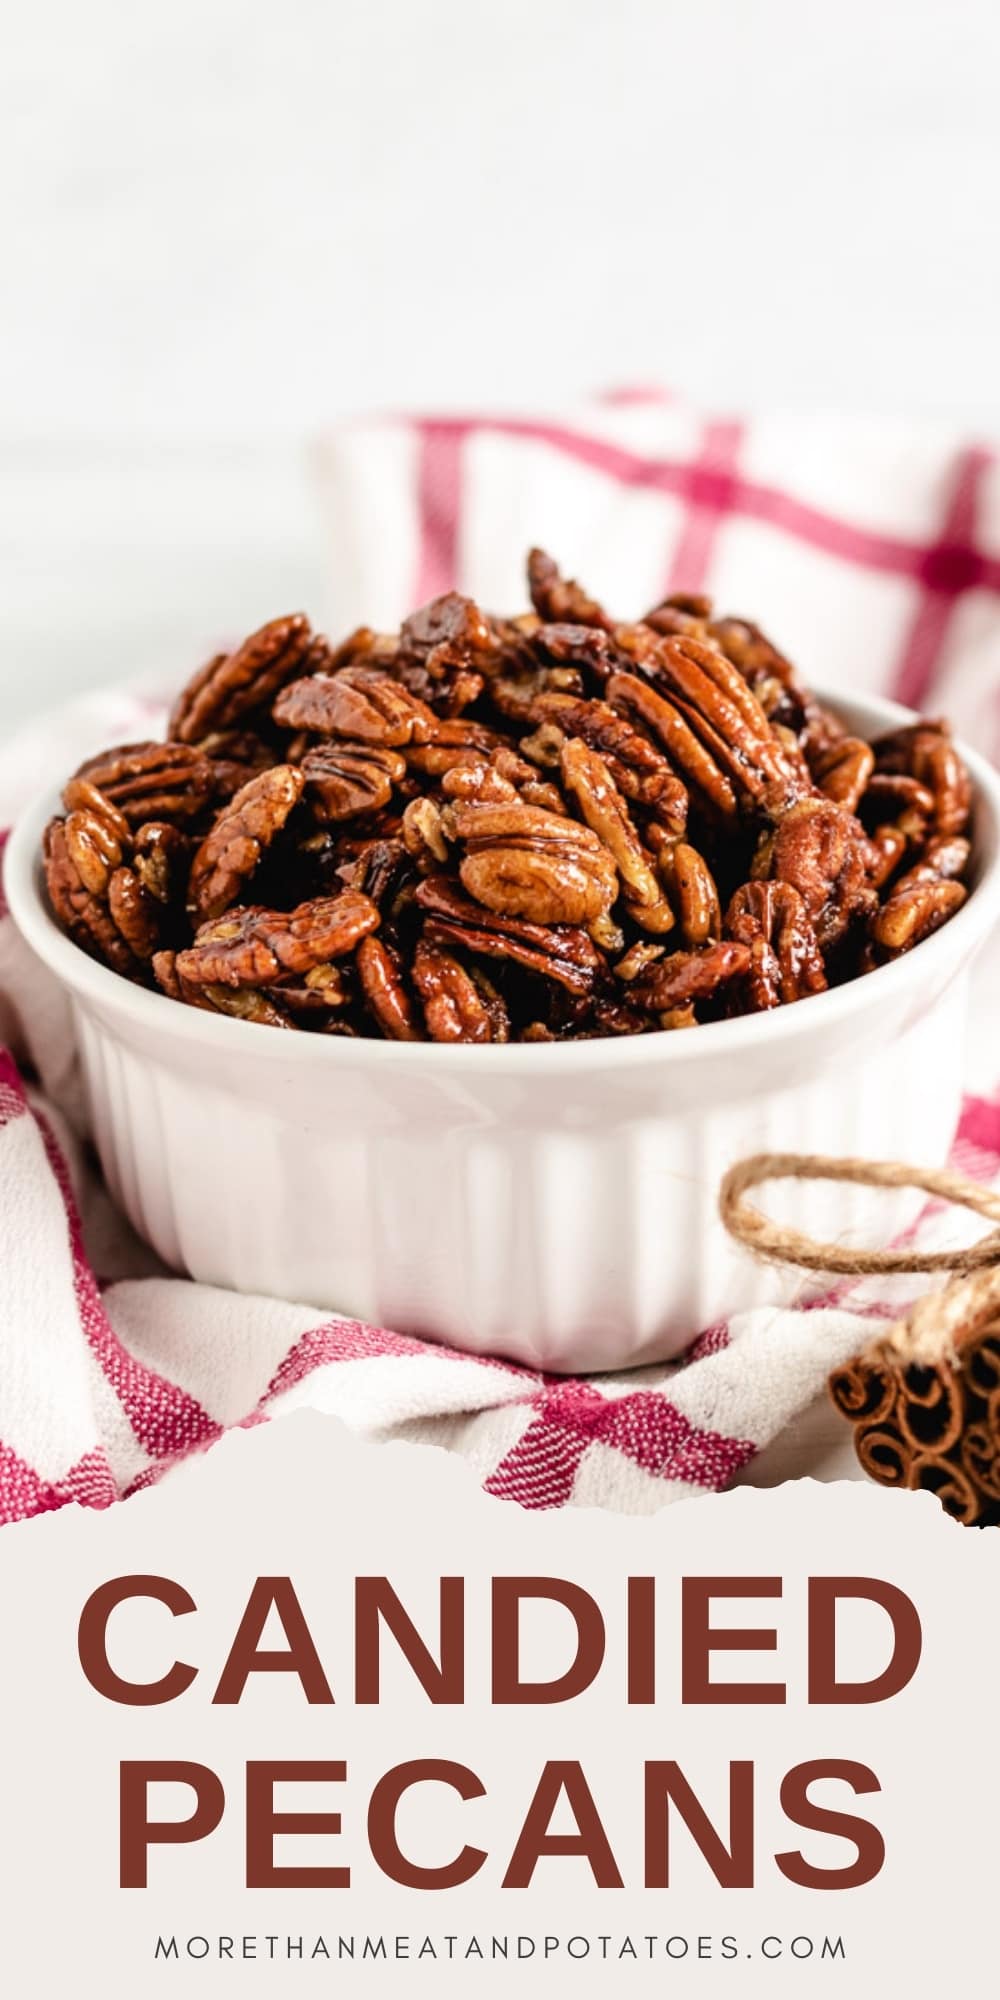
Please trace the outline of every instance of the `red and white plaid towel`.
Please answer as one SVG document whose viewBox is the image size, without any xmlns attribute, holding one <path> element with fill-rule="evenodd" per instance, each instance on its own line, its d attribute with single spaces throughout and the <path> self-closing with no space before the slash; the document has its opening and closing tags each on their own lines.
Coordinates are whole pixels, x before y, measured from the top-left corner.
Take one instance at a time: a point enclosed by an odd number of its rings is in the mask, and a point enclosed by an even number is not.
<svg viewBox="0 0 1000 2000">
<path fill-rule="evenodd" d="M 591 1503 L 637 1512 L 729 1483 L 812 1399 L 832 1365 L 864 1345 L 871 1316 L 886 1314 L 886 1292 L 857 1285 L 809 1308 L 747 1312 L 704 1332 L 680 1365 L 612 1379 L 548 1379 L 283 1302 L 225 1293 L 159 1272 L 109 1205 L 78 1135 L 80 1107 L 62 997 L 29 957 L 6 916 L 0 917 L 0 1027 L 10 1050 L 0 1062 L 0 1523 L 75 1501 L 100 1508 L 138 1489 L 233 1425 L 250 1425 L 306 1404 L 332 1412 L 365 1433 L 435 1442 L 466 1454 L 490 1492 L 534 1508 Z M 671 588 L 711 589 L 725 608 L 757 616 L 814 681 L 888 691 L 915 705 L 950 713 L 961 732 L 993 755 L 1000 753 L 1000 477 L 988 450 L 949 438 L 817 419 L 705 420 L 666 397 L 613 397 L 558 419 L 456 418 L 355 424 L 327 444 L 322 455 L 332 586 L 326 611 L 332 629 L 399 619 L 414 602 L 456 583 L 500 608 L 520 602 L 523 549 L 536 540 L 628 616 Z M 114 691 L 88 699 L 0 754 L 0 817 L 8 821 L 28 793 L 99 743 L 149 733 L 150 701 Z M 954 1158 L 982 1180 L 1000 1179 L 1000 1105 L 982 1025 L 990 964 L 981 965 L 969 1048 L 970 1084 Z M 955 1217 L 930 1208 L 918 1227 L 926 1246 L 955 1239 Z"/>
</svg>

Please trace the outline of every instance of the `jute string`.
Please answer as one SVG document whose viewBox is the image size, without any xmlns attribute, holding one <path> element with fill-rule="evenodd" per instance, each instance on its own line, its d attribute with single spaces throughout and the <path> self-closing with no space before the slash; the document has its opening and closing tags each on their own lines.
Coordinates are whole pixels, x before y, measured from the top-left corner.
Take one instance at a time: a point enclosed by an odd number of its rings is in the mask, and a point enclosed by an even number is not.
<svg viewBox="0 0 1000 2000">
<path fill-rule="evenodd" d="M 788 1153 L 761 1153 L 739 1162 L 724 1175 L 719 1194 L 720 1215 L 730 1235 L 758 1256 L 814 1272 L 854 1276 L 878 1276 L 948 1272 L 952 1282 L 926 1298 L 880 1337 L 878 1347 L 902 1360 L 928 1365 L 957 1356 L 965 1337 L 1000 1314 L 1000 1228 L 967 1247 L 931 1252 L 912 1250 L 870 1250 L 821 1241 L 764 1215 L 747 1197 L 748 1190 L 774 1180 L 849 1182 L 875 1188 L 916 1188 L 1000 1224 L 1000 1195 L 948 1169 L 920 1169 L 902 1162 Z"/>
</svg>

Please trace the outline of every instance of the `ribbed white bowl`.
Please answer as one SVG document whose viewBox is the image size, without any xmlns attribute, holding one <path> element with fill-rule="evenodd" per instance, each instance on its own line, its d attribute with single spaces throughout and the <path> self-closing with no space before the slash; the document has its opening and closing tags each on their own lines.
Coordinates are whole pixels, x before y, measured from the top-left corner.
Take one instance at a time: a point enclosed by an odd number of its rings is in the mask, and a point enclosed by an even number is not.
<svg viewBox="0 0 1000 2000">
<path fill-rule="evenodd" d="M 1000 778 L 967 750 L 976 788 L 974 892 L 958 916 L 910 955 L 854 983 L 774 1013 L 715 1024 L 684 1033 L 562 1045 L 451 1047 L 288 1035 L 184 1007 L 125 982 L 85 956 L 55 927 L 42 898 L 38 857 L 41 830 L 56 801 L 49 795 L 20 821 L 7 850 L 6 883 L 13 915 L 29 944 L 70 991 L 97 1147 L 113 1194 L 167 1264 L 215 1284 L 315 1303 L 406 1331 L 560 1370 L 614 1368 L 678 1352 L 698 1330 L 751 1303 L 778 1303 L 803 1284 L 734 1251 L 716 1218 L 718 1180 L 734 1159 L 764 1148 L 856 1153 L 940 1164 L 954 1128 L 960 1097 L 966 970 L 1000 910 Z M 910 1214 L 910 1200 L 825 1185 L 787 1189 L 781 1214 L 819 1234 L 877 1241 Z M 870 736 L 910 718 L 894 704 L 868 699 L 837 704 L 853 728 Z"/>
</svg>

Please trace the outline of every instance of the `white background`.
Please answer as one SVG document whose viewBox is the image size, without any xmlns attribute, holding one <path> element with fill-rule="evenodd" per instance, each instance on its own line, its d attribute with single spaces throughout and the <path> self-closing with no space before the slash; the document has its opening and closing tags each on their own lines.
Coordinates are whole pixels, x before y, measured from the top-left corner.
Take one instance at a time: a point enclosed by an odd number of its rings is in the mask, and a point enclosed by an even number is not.
<svg viewBox="0 0 1000 2000">
<path fill-rule="evenodd" d="M 987 0 L 591 0 L 286 0 L 36 1 L 8 12 L 0 93 L 0 195 L 5 211 L 0 287 L 0 661 L 7 721 L 84 684 L 155 666 L 185 672 L 209 638 L 322 594 L 321 549 L 307 444 L 336 415 L 375 406 L 554 403 L 595 387 L 655 378 L 718 407 L 783 403 L 946 415 L 979 432 L 1000 420 L 1000 9 Z"/>
</svg>

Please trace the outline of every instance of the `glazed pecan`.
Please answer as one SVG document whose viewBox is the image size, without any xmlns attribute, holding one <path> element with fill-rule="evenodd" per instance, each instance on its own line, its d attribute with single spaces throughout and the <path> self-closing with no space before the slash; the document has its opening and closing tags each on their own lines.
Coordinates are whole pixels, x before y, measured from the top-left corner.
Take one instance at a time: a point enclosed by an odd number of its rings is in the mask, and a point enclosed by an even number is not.
<svg viewBox="0 0 1000 2000">
<path fill-rule="evenodd" d="M 454 833 L 463 850 L 458 872 L 463 885 L 476 900 L 497 914 L 523 917 L 536 924 L 591 925 L 607 912 L 618 888 L 615 864 L 595 834 L 573 820 L 519 803 L 460 806 L 453 808 Z"/>
<path fill-rule="evenodd" d="M 853 815 L 831 801 L 818 797 L 801 800 L 782 816 L 773 834 L 766 839 L 753 863 L 753 877 L 787 883 L 797 890 L 823 952 L 840 943 L 852 921 L 869 917 L 877 899 L 868 874 L 868 846 L 863 829 Z"/>
<path fill-rule="evenodd" d="M 456 716 L 481 693 L 486 672 L 493 670 L 500 646 L 493 626 L 471 599 L 452 591 L 430 602 L 406 619 L 401 627 L 396 670 L 406 687 L 429 703 L 436 703 L 446 715 Z"/>
<path fill-rule="evenodd" d="M 354 891 L 345 891 L 338 897 L 316 899 L 284 912 L 253 906 L 235 908 L 199 927 L 193 945 L 176 955 L 176 971 L 180 977 L 199 985 L 270 986 L 286 973 L 306 974 L 329 961 L 349 954 L 379 923 L 379 911 L 368 898 Z"/>
<path fill-rule="evenodd" d="M 435 1042 L 505 1042 L 509 1034 L 506 1012 L 497 994 L 488 995 L 473 975 L 449 952 L 425 937 L 418 940 L 413 959 L 413 982 L 422 1003 L 428 1035 Z"/>
<path fill-rule="evenodd" d="M 773 812 L 783 810 L 806 789 L 800 772 L 743 677 L 720 650 L 691 638 L 663 639 L 647 669 L 710 755 L 717 768 L 727 776 L 741 805 Z"/>
<path fill-rule="evenodd" d="M 783 881 L 750 882 L 736 891 L 726 911 L 725 935 L 750 948 L 751 962 L 746 975 L 750 1006 L 756 1011 L 791 1002 L 826 989 L 827 982 L 822 953 L 799 891 Z"/>
<path fill-rule="evenodd" d="M 683 938 L 690 946 L 701 946 L 718 937 L 721 929 L 721 913 L 718 892 L 712 873 L 703 855 L 688 842 L 665 839 L 657 842 L 657 867 L 659 875 L 666 888 Z"/>
<path fill-rule="evenodd" d="M 144 742 L 114 748 L 84 761 L 67 787 L 63 799 L 69 810 L 86 798 L 76 790 L 79 782 L 96 789 L 133 826 L 150 820 L 186 822 L 201 813 L 215 786 L 210 759 L 188 744 L 177 742 Z"/>
<path fill-rule="evenodd" d="M 845 735 L 826 748 L 813 760 L 812 773 L 816 784 L 825 796 L 852 813 L 856 811 L 874 769 L 875 757 L 871 746 L 857 738 Z"/>
<path fill-rule="evenodd" d="M 242 716 L 271 702 L 280 687 L 301 671 L 314 637 L 308 619 L 301 613 L 272 620 L 245 640 L 233 653 L 214 656 L 184 689 L 170 716 L 169 734 L 180 742 L 194 745 L 212 732 L 227 729 Z"/>
<path fill-rule="evenodd" d="M 583 626 L 602 627 L 610 631 L 612 622 L 600 604 L 586 593 L 577 582 L 563 578 L 555 561 L 541 548 L 532 548 L 527 559 L 527 574 L 530 598 L 538 616 L 546 623 L 566 622 Z"/>
<path fill-rule="evenodd" d="M 602 758 L 577 737 L 565 742 L 561 753 L 561 773 L 565 790 L 576 799 L 585 822 L 604 844 L 615 864 L 628 910 L 640 928 L 658 935 L 673 929 L 674 917 L 658 878 L 633 826 L 624 800 Z"/>
<path fill-rule="evenodd" d="M 880 955 L 896 957 L 911 949 L 947 921 L 966 900 L 967 892 L 961 882 L 937 878 L 901 882 L 872 917 L 870 927 L 873 944 Z"/>
<path fill-rule="evenodd" d="M 132 848 L 132 864 L 146 891 L 162 905 L 168 906 L 180 903 L 185 893 L 190 851 L 190 841 L 172 824 L 154 821 L 142 825 L 136 831 Z"/>
<path fill-rule="evenodd" d="M 578 996 L 590 994 L 605 962 L 584 929 L 563 925 L 546 926 L 491 913 L 457 891 L 446 877 L 430 877 L 416 891 L 416 903 L 428 914 L 424 929 L 426 939 L 450 947 L 463 947 L 472 953 L 511 962 L 555 982 Z"/>
<path fill-rule="evenodd" d="M 396 750 L 413 742 L 431 741 L 438 719 L 431 709 L 389 674 L 374 667 L 352 664 L 334 675 L 320 674 L 294 681 L 278 697 L 272 713 L 279 726 L 340 738 L 360 745 Z"/>
<path fill-rule="evenodd" d="M 630 995 L 636 1003 L 650 1011 L 660 1014 L 701 1002 L 722 999 L 731 982 L 745 979 L 750 969 L 751 953 L 748 945 L 732 940 L 720 940 L 696 950 L 672 953 L 645 970 L 630 984 Z"/>
<path fill-rule="evenodd" d="M 146 961 L 151 959 L 162 943 L 163 909 L 157 898 L 150 893 L 137 870 L 129 865 L 115 868 L 109 880 L 107 897 L 109 912 L 116 928 L 137 960 Z"/>
<path fill-rule="evenodd" d="M 680 835 L 685 831 L 688 809 L 688 791 L 661 750 L 604 700 L 584 700 L 551 692 L 540 695 L 533 705 L 533 718 L 541 723 L 534 738 L 521 741 L 522 754 L 558 767 L 562 743 L 568 735 L 579 738 L 602 757 L 623 797 L 656 812 L 657 817 Z"/>
<path fill-rule="evenodd" d="M 971 783 L 966 768 L 951 739 L 950 727 L 945 720 L 918 722 L 895 731 L 879 740 L 874 746 L 877 774 L 904 774 L 916 780 L 930 793 L 932 829 L 937 835 L 960 835 L 967 825 L 971 804 Z"/>
<path fill-rule="evenodd" d="M 132 846 L 129 838 L 122 840 L 120 828 L 102 812 L 90 807 L 69 812 L 64 823 L 66 849 L 83 887 L 94 896 L 106 896 L 112 872 L 121 864 L 124 852 Z"/>
<path fill-rule="evenodd" d="M 607 689 L 607 699 L 616 712 L 641 725 L 662 745 L 672 763 L 701 801 L 724 819 L 735 819 L 738 806 L 737 792 L 731 780 L 692 730 L 678 709 L 652 686 L 634 674 L 621 672 L 611 677 Z"/>
<path fill-rule="evenodd" d="M 57 817 L 49 822 L 43 838 L 43 865 L 49 899 L 56 917 L 81 948 L 126 977 L 135 978 L 141 970 L 140 963 L 118 928 L 105 899 L 86 887 L 68 848 L 65 822 Z"/>
<path fill-rule="evenodd" d="M 356 955 L 358 978 L 365 1001 L 386 1038 L 392 1040 L 416 1041 L 422 1039 L 411 1000 L 403 982 L 399 954 L 378 935 L 368 935 L 362 940 Z"/>
<path fill-rule="evenodd" d="M 263 851 L 283 826 L 306 785 L 303 772 L 292 765 L 278 765 L 254 777 L 226 805 L 193 856 L 187 892 L 192 909 L 201 920 L 218 917 L 234 903 L 259 864 Z"/>
<path fill-rule="evenodd" d="M 299 764 L 316 817 L 321 824 L 335 823 L 377 811 L 388 805 L 395 787 L 406 777 L 405 759 L 396 751 L 373 747 L 362 748 L 331 742 L 316 746 L 306 752 Z"/>
</svg>

